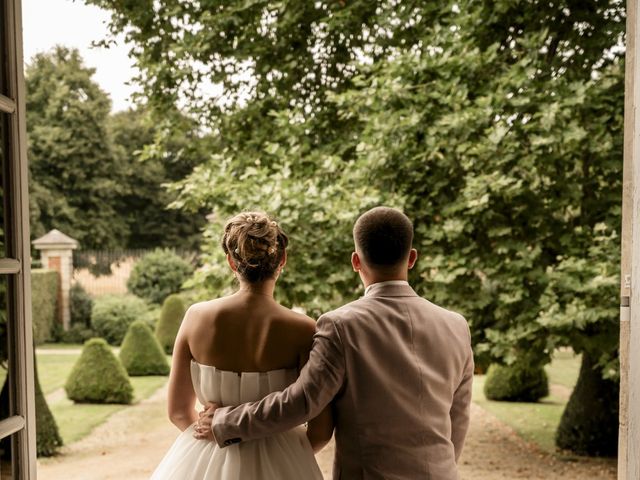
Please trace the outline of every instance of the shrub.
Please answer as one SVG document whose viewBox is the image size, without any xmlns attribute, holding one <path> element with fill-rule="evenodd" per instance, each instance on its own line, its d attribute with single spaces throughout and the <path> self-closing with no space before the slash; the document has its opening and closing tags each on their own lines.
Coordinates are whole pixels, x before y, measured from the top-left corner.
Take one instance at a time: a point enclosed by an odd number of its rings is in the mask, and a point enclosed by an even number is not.
<svg viewBox="0 0 640 480">
<path fill-rule="evenodd" d="M 128 288 L 130 292 L 153 303 L 161 304 L 168 295 L 179 292 L 182 285 L 192 272 L 192 267 L 189 263 L 169 249 L 157 249 L 143 257 L 134 265 L 127 283 Z"/>
<path fill-rule="evenodd" d="M 72 326 L 77 325 L 81 325 L 86 328 L 91 326 L 91 315 L 94 302 L 91 297 L 79 283 L 72 284 L 70 291 L 70 322 Z"/>
<path fill-rule="evenodd" d="M 59 447 L 63 445 L 63 442 L 59 432 L 57 424 L 48 406 L 40 385 L 37 369 L 37 362 L 34 362 L 35 406 L 36 412 L 36 451 L 38 457 L 46 457 L 53 456 L 57 451 Z"/>
<path fill-rule="evenodd" d="M 96 332 L 92 328 L 84 326 L 80 324 L 72 324 L 66 332 L 61 325 L 56 323 L 54 326 L 52 338 L 54 342 L 74 344 L 82 344 L 90 339 L 98 336 Z"/>
<path fill-rule="evenodd" d="M 148 311 L 144 315 L 140 317 L 140 320 L 144 321 L 150 328 L 153 333 L 157 325 L 161 310 L 161 306 L 153 304 L 148 305 Z"/>
<path fill-rule="evenodd" d="M 85 343 L 80 357 L 74 366 L 66 382 L 65 387 L 68 398 L 78 403 L 109 403 L 130 404 L 133 398 L 133 389 L 128 375 L 125 369 L 106 343 L 104 339 L 94 338 Z"/>
<path fill-rule="evenodd" d="M 32 308 L 33 330 L 34 340 L 36 344 L 41 344 L 48 340 L 52 339 L 54 325 L 58 324 L 58 306 L 57 297 L 59 285 L 59 280 L 58 273 L 53 270 L 32 270 L 31 275 L 32 299 Z"/>
<path fill-rule="evenodd" d="M 156 327 L 155 334 L 160 344 L 166 353 L 170 354 L 173 352 L 173 348 L 178 331 L 185 313 L 185 306 L 183 300 L 179 295 L 174 294 L 167 297 L 163 304 L 159 320 Z"/>
<path fill-rule="evenodd" d="M 109 344 L 116 345 L 120 345 L 125 335 L 130 324 L 147 313 L 148 308 L 145 302 L 140 298 L 130 295 L 122 296 L 106 296 L 97 298 L 94 305 L 91 318 L 91 324 L 97 335 L 106 339 Z"/>
<path fill-rule="evenodd" d="M 484 386 L 484 392 L 487 399 L 502 401 L 512 401 L 535 402 L 549 394 L 548 379 L 543 367 L 539 366 L 534 366 L 523 363 L 517 363 L 507 366 L 494 364 L 489 367 Z"/>
<path fill-rule="evenodd" d="M 595 456 L 616 456 L 618 447 L 618 423 L 610 419 L 618 419 L 619 409 L 619 382 L 611 379 L 603 379 L 602 370 L 597 365 L 597 356 L 584 352 L 579 376 L 575 387 L 562 415 L 556 434 L 556 445 L 560 448 L 569 450 L 580 455 Z"/>
<path fill-rule="evenodd" d="M 169 366 L 163 350 L 158 341 L 149 327 L 143 320 L 137 320 L 130 325 L 124 340 L 120 352 L 120 360 L 130 376 L 156 375 L 165 375 L 169 373 Z"/>
</svg>

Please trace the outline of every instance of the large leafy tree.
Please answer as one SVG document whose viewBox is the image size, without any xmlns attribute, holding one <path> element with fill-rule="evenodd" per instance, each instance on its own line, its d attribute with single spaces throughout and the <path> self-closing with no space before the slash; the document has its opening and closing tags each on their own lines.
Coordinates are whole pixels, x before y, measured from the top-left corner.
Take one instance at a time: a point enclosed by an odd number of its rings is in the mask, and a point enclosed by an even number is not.
<svg viewBox="0 0 640 480">
<path fill-rule="evenodd" d="M 122 205 L 127 206 L 121 213 L 125 219 L 130 233 L 125 245 L 129 248 L 153 248 L 161 246 L 177 248 L 197 248 L 201 237 L 201 230 L 205 222 L 206 209 L 195 209 L 194 213 L 168 208 L 177 195 L 167 191 L 165 184 L 180 180 L 190 173 L 194 165 L 206 158 L 206 146 L 207 136 L 201 134 L 194 122 L 180 115 L 173 115 L 170 122 L 155 121 L 151 112 L 141 108 L 112 114 L 107 123 L 113 144 L 114 153 L 126 179 L 120 199 Z M 155 148 L 157 140 L 162 141 L 163 148 Z"/>
<path fill-rule="evenodd" d="M 416 241 L 424 256 L 414 274 L 414 284 L 424 294 L 467 315 L 471 321 L 478 360 L 546 362 L 557 346 L 569 345 L 584 355 L 581 376 L 560 430 L 559 445 L 587 453 L 610 453 L 614 431 L 603 426 L 616 424 L 616 307 L 602 298 L 616 298 L 621 163 L 622 87 L 621 35 L 624 27 L 624 4 L 617 0 L 544 2 L 539 0 L 420 2 L 385 1 L 321 2 L 183 2 L 176 0 L 135 3 L 88 0 L 113 11 L 112 30 L 126 32 L 141 70 L 140 80 L 151 105 L 162 112 L 180 103 L 216 134 L 212 156 L 174 187 L 182 193 L 175 205 L 192 209 L 206 205 L 218 211 L 218 219 L 255 205 L 276 213 L 293 233 L 291 258 L 281 294 L 286 301 L 319 311 L 354 297 L 354 279 L 348 268 L 349 228 L 359 211 L 378 202 L 401 206 L 416 220 Z M 225 271 L 214 245 L 211 264 L 200 280 L 212 288 L 222 287 Z M 604 415 L 598 418 L 574 407 L 595 396 Z M 212 98 L 206 82 L 221 84 L 223 94 Z"/>
<path fill-rule="evenodd" d="M 128 234 L 127 222 L 118 212 L 120 208 L 119 201 L 122 189 L 122 170 L 113 151 L 107 130 L 107 122 L 111 104 L 109 98 L 92 79 L 93 69 L 85 66 L 77 50 L 58 46 L 48 53 L 37 54 L 26 68 L 28 149 L 30 169 L 30 187 L 32 210 L 32 230 L 35 236 L 40 235 L 52 228 L 57 228 L 77 239 L 84 248 L 113 248 L 123 244 Z"/>
</svg>

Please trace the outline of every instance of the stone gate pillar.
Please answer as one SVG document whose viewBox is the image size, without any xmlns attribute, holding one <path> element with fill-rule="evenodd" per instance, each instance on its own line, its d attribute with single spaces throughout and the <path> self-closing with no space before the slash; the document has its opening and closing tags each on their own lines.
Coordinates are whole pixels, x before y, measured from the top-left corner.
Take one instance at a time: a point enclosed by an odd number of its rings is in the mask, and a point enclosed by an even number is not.
<svg viewBox="0 0 640 480">
<path fill-rule="evenodd" d="M 57 271 L 59 275 L 59 286 L 58 296 L 59 318 L 65 331 L 69 329 L 70 323 L 70 291 L 73 274 L 73 250 L 78 247 L 78 242 L 74 239 L 64 234 L 57 229 L 53 229 L 48 233 L 32 242 L 34 248 L 40 251 L 42 267 Z"/>
</svg>

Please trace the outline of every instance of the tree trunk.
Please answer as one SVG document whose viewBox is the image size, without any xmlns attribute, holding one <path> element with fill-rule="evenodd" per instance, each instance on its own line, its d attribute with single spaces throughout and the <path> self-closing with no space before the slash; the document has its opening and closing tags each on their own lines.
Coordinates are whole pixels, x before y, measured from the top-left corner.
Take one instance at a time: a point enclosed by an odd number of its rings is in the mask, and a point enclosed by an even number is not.
<svg viewBox="0 0 640 480">
<path fill-rule="evenodd" d="M 593 358 L 586 351 L 582 357 L 582 363 L 578 380 L 575 388 L 563 413 L 556 435 L 556 445 L 560 448 L 568 450 L 581 455 L 598 456 L 613 456 L 617 455 L 618 438 L 619 382 L 603 379 L 601 372 Z"/>
</svg>

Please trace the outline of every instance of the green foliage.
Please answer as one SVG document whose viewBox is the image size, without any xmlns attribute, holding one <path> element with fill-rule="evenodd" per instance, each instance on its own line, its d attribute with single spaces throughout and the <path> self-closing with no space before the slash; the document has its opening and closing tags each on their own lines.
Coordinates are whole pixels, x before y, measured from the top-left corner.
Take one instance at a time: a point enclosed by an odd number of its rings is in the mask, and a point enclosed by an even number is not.
<svg viewBox="0 0 640 480">
<path fill-rule="evenodd" d="M 69 399 L 79 403 L 106 403 L 129 404 L 133 398 L 133 389 L 128 374 L 118 359 L 113 353 L 104 339 L 95 338 L 86 342 L 80 357 L 74 366 L 65 385 L 65 390 Z"/>
<path fill-rule="evenodd" d="M 82 286 L 80 283 L 75 283 L 71 286 L 70 293 L 70 321 L 71 325 L 78 325 L 88 327 L 91 325 L 91 315 L 94 301 Z"/>
<path fill-rule="evenodd" d="M 152 303 L 161 304 L 168 295 L 179 292 L 183 284 L 191 273 L 193 269 L 189 263 L 170 249 L 157 249 L 136 261 L 126 285 L 130 292 Z"/>
<path fill-rule="evenodd" d="M 204 266 L 191 284 L 217 295 L 230 285 L 231 276 L 218 246 L 222 222 L 236 212 L 256 207 L 274 213 L 292 238 L 289 261 L 277 293 L 283 303 L 302 306 L 314 315 L 356 297 L 358 283 L 349 268 L 350 228 L 358 213 L 376 203 L 402 207 L 415 222 L 415 245 L 422 255 L 410 279 L 420 294 L 464 314 L 470 321 L 478 365 L 497 360 L 509 364 L 524 357 L 535 366 L 546 363 L 557 346 L 570 346 L 578 353 L 593 355 L 601 374 L 614 380 L 617 374 L 617 306 L 601 298 L 614 298 L 618 272 L 620 213 L 624 74 L 621 44 L 625 19 L 624 3 L 616 0 L 573 2 L 448 1 L 403 3 L 360 0 L 349 2 L 252 2 L 240 10 L 223 1 L 215 10 L 201 3 L 161 0 L 150 6 L 89 0 L 112 11 L 111 32 L 127 34 L 149 105 L 160 114 L 174 110 L 178 99 L 185 100 L 187 111 L 216 133 L 209 157 L 173 187 L 179 194 L 175 206 L 194 212 L 204 207 L 216 211 L 216 222 L 206 230 Z M 224 98 L 209 98 L 199 84 L 209 80 L 224 86 Z"/>
<path fill-rule="evenodd" d="M 617 455 L 618 435 L 619 401 L 619 384 L 614 380 L 603 378 L 595 361 L 586 353 L 583 358 L 577 384 L 562 415 L 556 435 L 556 444 L 559 448 L 566 449 L 582 455 L 599 456 L 613 456 Z"/>
<path fill-rule="evenodd" d="M 161 306 L 154 304 L 150 304 L 147 313 L 139 318 L 146 323 L 152 331 L 154 331 L 158 322 L 161 310 Z"/>
<path fill-rule="evenodd" d="M 139 319 L 147 313 L 148 308 L 145 302 L 141 299 L 132 295 L 117 295 L 100 297 L 96 299 L 91 318 L 91 324 L 96 333 L 112 345 L 120 345 L 129 327 L 134 321 Z"/>
<path fill-rule="evenodd" d="M 536 402 L 549 394 L 548 378 L 544 368 L 537 365 L 521 362 L 519 362 L 508 366 L 496 364 L 491 365 L 488 370 L 484 387 L 484 394 L 489 400 L 528 402 Z"/>
<path fill-rule="evenodd" d="M 114 145 L 114 152 L 123 168 L 127 180 L 121 200 L 127 207 L 121 214 L 125 217 L 129 230 L 127 248 L 152 248 L 162 246 L 167 247 L 179 245 L 183 248 L 197 248 L 200 238 L 200 230 L 205 222 L 206 211 L 193 214 L 167 208 L 177 195 L 166 190 L 164 184 L 182 179 L 207 155 L 204 146 L 205 139 L 198 134 L 197 125 L 184 116 L 174 115 L 169 128 L 161 122 L 154 121 L 150 113 L 142 109 L 114 113 L 109 119 L 109 129 Z M 153 147 L 157 139 L 162 139 L 164 148 Z"/>
<path fill-rule="evenodd" d="M 163 303 L 159 321 L 156 326 L 155 335 L 163 349 L 168 354 L 172 353 L 176 337 L 183 318 L 186 311 L 184 302 L 180 296 L 174 294 L 168 296 Z"/>
<path fill-rule="evenodd" d="M 166 208 L 176 196 L 166 191 L 162 184 L 182 179 L 207 153 L 206 137 L 200 134 L 198 124 L 177 112 L 153 120 L 145 110 L 126 111 L 110 115 L 111 101 L 92 79 L 94 70 L 85 66 L 78 50 L 57 46 L 49 52 L 37 54 L 29 63 L 26 72 L 30 181 L 31 222 L 33 235 L 38 237 L 54 227 L 77 239 L 83 248 L 147 248 L 162 245 L 175 245 L 177 241 L 189 247 L 197 247 L 199 230 L 205 221 L 205 210 L 194 216 Z M 152 147 L 161 140 L 163 147 Z"/>
<path fill-rule="evenodd" d="M 169 366 L 163 350 L 153 333 L 147 324 L 139 319 L 131 324 L 123 341 L 120 352 L 120 360 L 130 376 L 158 375 L 167 375 L 169 372 Z"/>
<path fill-rule="evenodd" d="M 39 381 L 37 365 L 34 361 L 34 371 L 36 422 L 36 451 L 38 457 L 47 457 L 55 455 L 60 447 L 64 444 L 60 435 L 56 421 L 48 406 Z"/>
<path fill-rule="evenodd" d="M 69 344 L 82 344 L 86 341 L 99 335 L 91 327 L 87 327 L 81 324 L 71 324 L 68 330 L 64 330 L 61 324 L 56 323 L 53 329 L 52 338 L 53 342 Z"/>
<path fill-rule="evenodd" d="M 57 299 L 59 284 L 59 277 L 57 272 L 52 270 L 39 270 L 33 269 L 31 273 L 32 301 L 32 313 L 34 336 L 34 342 L 38 345 L 52 339 L 53 334 L 53 330 L 58 323 L 58 308 Z"/>
<path fill-rule="evenodd" d="M 26 102 L 30 177 L 31 220 L 33 235 L 38 236 L 55 227 L 74 238 L 85 248 L 112 248 L 123 244 L 128 234 L 126 222 L 118 212 L 123 209 L 118 201 L 125 178 L 113 152 L 107 130 L 107 120 L 111 106 L 109 98 L 91 78 L 95 70 L 85 66 L 78 51 L 58 46 L 48 53 L 38 53 L 29 63 L 26 70 L 27 98 Z"/>
</svg>

